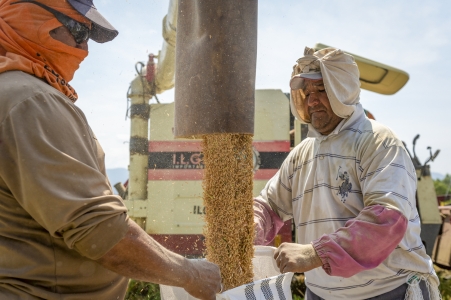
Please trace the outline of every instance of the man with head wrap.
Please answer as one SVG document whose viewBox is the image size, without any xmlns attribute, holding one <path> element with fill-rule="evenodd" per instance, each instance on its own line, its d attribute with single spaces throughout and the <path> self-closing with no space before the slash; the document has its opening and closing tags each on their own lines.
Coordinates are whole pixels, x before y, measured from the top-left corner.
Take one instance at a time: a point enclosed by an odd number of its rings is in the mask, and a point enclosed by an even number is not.
<svg viewBox="0 0 451 300">
<path fill-rule="evenodd" d="M 306 272 L 307 299 L 432 299 L 439 299 L 438 280 L 420 237 L 420 221 L 415 201 L 416 175 L 413 164 L 402 143 L 388 127 L 366 117 L 359 101 L 360 87 L 358 68 L 352 56 L 338 49 L 328 48 L 317 51 L 306 47 L 304 55 L 295 65 L 290 83 L 291 91 L 291 110 L 296 119 L 309 125 L 309 135 L 288 156 L 278 172 L 268 183 L 254 202 L 256 229 L 256 244 L 268 244 L 286 220 L 293 219 L 296 229 L 297 243 L 283 243 L 275 252 L 274 257 L 281 272 Z"/>
<path fill-rule="evenodd" d="M 186 259 L 163 248 L 127 217 L 127 211 L 120 197 L 114 195 L 105 173 L 104 154 L 83 113 L 74 103 L 78 97 L 74 88 L 68 83 L 88 53 L 88 38 L 100 43 L 111 41 L 119 33 L 97 11 L 91 0 L 0 0 L 0 299 L 123 299 L 129 278 L 183 287 L 188 292 L 200 299 L 215 299 L 215 294 L 221 289 L 219 267 L 206 261 Z"/>
</svg>

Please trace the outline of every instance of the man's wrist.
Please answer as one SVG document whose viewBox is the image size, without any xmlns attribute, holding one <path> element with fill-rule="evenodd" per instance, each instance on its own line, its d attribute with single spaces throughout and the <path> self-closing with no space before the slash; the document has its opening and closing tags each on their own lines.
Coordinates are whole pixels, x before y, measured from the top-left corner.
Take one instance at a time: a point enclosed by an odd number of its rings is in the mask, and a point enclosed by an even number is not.
<svg viewBox="0 0 451 300">
<path fill-rule="evenodd" d="M 323 263 L 314 246 L 313 243 L 310 243 L 312 254 L 311 252 L 312 265 L 314 268 L 318 267 L 322 267 L 323 265 Z"/>
<path fill-rule="evenodd" d="M 180 271 L 181 271 L 181 281 L 179 285 L 180 287 L 184 288 L 188 287 L 193 284 L 197 277 L 198 279 L 200 275 L 196 273 L 198 272 L 197 268 L 193 265 L 193 261 L 187 258 L 183 257 L 183 266 Z"/>
</svg>

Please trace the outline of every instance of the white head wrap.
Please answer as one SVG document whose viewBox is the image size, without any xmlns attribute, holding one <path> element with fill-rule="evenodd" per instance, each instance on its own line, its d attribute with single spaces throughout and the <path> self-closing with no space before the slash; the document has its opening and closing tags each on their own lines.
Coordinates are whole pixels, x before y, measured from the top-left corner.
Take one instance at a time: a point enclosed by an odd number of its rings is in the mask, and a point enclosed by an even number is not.
<svg viewBox="0 0 451 300">
<path fill-rule="evenodd" d="M 304 57 L 297 60 L 297 64 L 293 68 L 292 78 L 290 82 L 291 92 L 290 104 L 292 113 L 299 121 L 309 123 L 310 121 L 308 115 L 304 110 L 304 105 L 299 105 L 303 100 L 302 90 L 304 78 L 318 79 L 322 77 L 327 95 L 334 113 L 341 118 L 347 118 L 354 112 L 356 104 L 359 103 L 360 88 L 359 73 L 358 67 L 352 56 L 343 52 L 342 50 L 333 48 L 325 48 L 314 52 L 313 49 L 306 47 L 304 53 Z M 296 108 L 295 103 L 299 103 Z"/>
</svg>

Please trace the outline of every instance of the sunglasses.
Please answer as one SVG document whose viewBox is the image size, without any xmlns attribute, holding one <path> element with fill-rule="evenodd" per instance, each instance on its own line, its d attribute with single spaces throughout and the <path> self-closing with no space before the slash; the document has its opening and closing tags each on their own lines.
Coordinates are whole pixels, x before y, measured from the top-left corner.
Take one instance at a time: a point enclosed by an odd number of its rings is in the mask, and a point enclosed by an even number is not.
<svg viewBox="0 0 451 300">
<path fill-rule="evenodd" d="M 64 25 L 69 31 L 74 38 L 75 41 L 78 45 L 89 39 L 91 31 L 90 28 L 83 24 L 58 11 L 39 2 L 31 0 L 24 0 L 12 3 L 10 4 L 25 3 L 30 3 L 35 4 L 45 9 L 54 15 L 58 21 Z"/>
</svg>

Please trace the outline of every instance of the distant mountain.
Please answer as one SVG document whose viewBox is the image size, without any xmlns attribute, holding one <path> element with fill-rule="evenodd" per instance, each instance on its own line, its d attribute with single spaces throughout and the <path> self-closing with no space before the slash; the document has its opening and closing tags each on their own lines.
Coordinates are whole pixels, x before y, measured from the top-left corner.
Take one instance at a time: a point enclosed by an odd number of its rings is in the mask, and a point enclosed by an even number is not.
<svg viewBox="0 0 451 300">
<path fill-rule="evenodd" d="M 445 177 L 446 176 L 439 173 L 431 172 L 431 178 L 432 176 L 433 180 L 438 180 L 436 179 L 443 180 Z"/>
<path fill-rule="evenodd" d="M 116 168 L 112 169 L 107 169 L 106 172 L 112 186 L 115 194 L 117 194 L 117 192 L 115 188 L 114 187 L 115 184 L 119 182 L 123 183 L 128 179 L 129 175 L 128 170 L 124 168 Z"/>
</svg>

